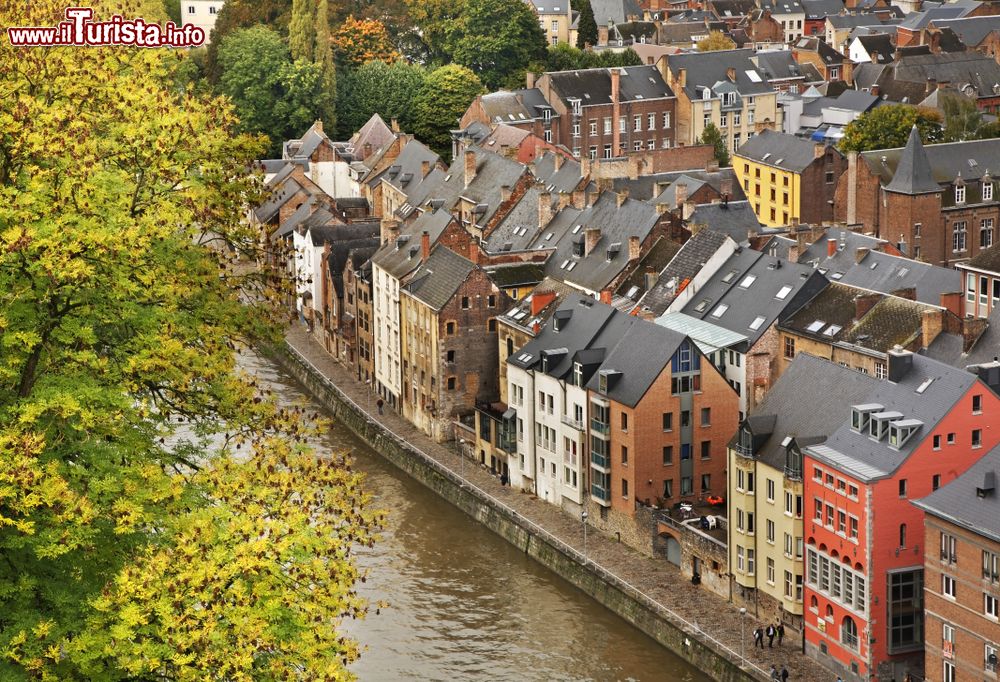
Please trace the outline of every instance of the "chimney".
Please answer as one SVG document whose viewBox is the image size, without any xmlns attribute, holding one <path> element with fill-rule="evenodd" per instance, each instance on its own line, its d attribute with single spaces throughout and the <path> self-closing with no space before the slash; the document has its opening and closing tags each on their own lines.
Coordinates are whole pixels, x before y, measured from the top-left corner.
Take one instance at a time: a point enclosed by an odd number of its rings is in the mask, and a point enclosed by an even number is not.
<svg viewBox="0 0 1000 682">
<path fill-rule="evenodd" d="M 571 204 L 571 193 L 564 191 L 559 191 L 558 206 L 560 210 L 567 207 Z"/>
<path fill-rule="evenodd" d="M 600 240 L 601 238 L 601 229 L 598 227 L 589 227 L 585 229 L 585 244 L 584 257 L 589 256 Z"/>
<path fill-rule="evenodd" d="M 727 67 L 726 73 L 727 79 L 731 82 L 736 83 L 736 69 L 733 67 Z"/>
<path fill-rule="evenodd" d="M 864 247 L 856 247 L 855 260 L 856 264 L 859 264 L 863 262 L 869 253 L 871 249 Z"/>
<path fill-rule="evenodd" d="M 870 94 L 874 96 L 880 96 L 880 86 L 877 84 L 873 84 L 870 89 Z"/>
<path fill-rule="evenodd" d="M 990 324 L 987 318 L 980 318 L 968 317 L 961 319 L 961 332 L 963 339 L 963 353 L 968 353 L 980 338 Z M 1000 394 L 1000 386 L 991 386 Z"/>
<path fill-rule="evenodd" d="M 477 164 L 475 152 L 472 150 L 466 150 L 464 153 L 464 177 L 465 187 L 468 187 L 475 178 L 477 170 Z"/>
<path fill-rule="evenodd" d="M 855 224 L 857 221 L 857 201 L 858 179 L 858 155 L 857 151 L 850 151 L 848 154 L 847 187 L 847 204 L 846 219 L 848 224 Z"/>
<path fill-rule="evenodd" d="M 925 90 L 925 94 L 929 94 L 935 90 L 937 86 L 937 82 L 935 78 L 929 76 L 926 80 Z"/>
<path fill-rule="evenodd" d="M 688 187 L 686 183 L 677 183 L 675 186 L 675 208 L 679 208 L 687 201 L 688 195 Z"/>
<path fill-rule="evenodd" d="M 526 89 L 533 89 L 535 86 L 536 77 L 534 73 L 530 71 L 526 71 Z"/>
<path fill-rule="evenodd" d="M 956 316 L 961 316 L 962 300 L 962 292 L 952 292 L 950 293 L 942 293 L 940 296 L 940 305 L 951 313 Z"/>
<path fill-rule="evenodd" d="M 578 209 L 582 209 L 586 207 L 586 194 L 584 190 L 574 190 L 571 195 L 571 203 L 573 207 Z"/>
<path fill-rule="evenodd" d="M 720 193 L 724 201 L 728 201 L 728 200 L 732 195 L 732 178 L 728 176 L 723 177 L 720 184 Z"/>
<path fill-rule="evenodd" d="M 696 205 L 692 200 L 688 200 L 683 203 L 682 212 L 682 220 L 688 220 L 693 214 L 695 210 Z"/>
<path fill-rule="evenodd" d="M 316 131 L 321 134 L 323 133 L 323 124 L 321 120 L 317 118 L 314 122 L 313 126 Z"/>
<path fill-rule="evenodd" d="M 392 132 L 396 133 L 400 133 L 400 128 L 398 122 L 396 118 L 392 118 L 391 121 L 391 128 Z"/>
<path fill-rule="evenodd" d="M 922 347 L 927 348 L 937 337 L 942 332 L 943 326 L 943 316 L 946 312 L 936 309 L 926 310 L 922 313 Z"/>
<path fill-rule="evenodd" d="M 612 293 L 610 289 L 602 289 L 600 292 L 600 302 L 605 304 L 610 305 L 612 301 Z"/>
<path fill-rule="evenodd" d="M 400 228 L 401 224 L 399 220 L 392 218 L 384 218 L 380 224 L 380 240 L 382 244 L 395 241 L 398 237 L 400 233 Z"/>
<path fill-rule="evenodd" d="M 421 173 L 423 178 L 426 178 L 430 172 L 431 168 L 431 164 L 429 160 L 423 160 L 421 163 Z"/>
<path fill-rule="evenodd" d="M 621 189 L 616 195 L 616 204 L 619 209 L 629 197 L 629 190 L 627 187 Z"/>
<path fill-rule="evenodd" d="M 512 196 L 512 191 L 510 185 L 502 185 L 500 189 L 501 189 L 501 202 L 506 202 L 510 200 Z"/>
<path fill-rule="evenodd" d="M 556 171 L 560 170 L 565 160 L 562 154 L 558 153 L 554 153 L 554 167 Z"/>
<path fill-rule="evenodd" d="M 855 314 L 854 318 L 856 321 L 860 320 L 877 304 L 882 300 L 884 295 L 880 293 L 859 294 L 854 300 L 855 304 Z"/>
<path fill-rule="evenodd" d="M 814 158 L 822 158 L 824 155 L 826 150 L 826 146 L 823 142 L 819 142 L 814 144 Z"/>
<path fill-rule="evenodd" d="M 828 238 L 827 243 L 827 257 L 831 258 L 835 256 L 837 252 L 837 245 L 838 243 L 836 238 Z"/>
<path fill-rule="evenodd" d="M 597 201 L 601 194 L 601 190 L 599 188 L 598 191 L 594 192 L 585 191 L 585 202 L 588 207 L 593 206 Z"/>
<path fill-rule="evenodd" d="M 890 292 L 891 295 L 911 301 L 916 301 L 916 287 L 904 287 L 906 288 L 897 289 Z"/>
<path fill-rule="evenodd" d="M 597 46 L 607 46 L 609 38 L 609 31 L 607 25 L 599 25 L 598 28 L 598 33 Z"/>
<path fill-rule="evenodd" d="M 469 250 L 469 260 L 475 264 L 479 264 L 480 260 L 480 253 L 481 253 L 479 245 L 475 240 L 470 241 Z"/>
<path fill-rule="evenodd" d="M 888 377 L 889 382 L 898 383 L 906 376 L 913 364 L 913 353 L 904 349 L 901 346 L 897 345 L 887 353 Z"/>
<path fill-rule="evenodd" d="M 641 246 L 640 238 L 634 235 L 629 237 L 628 245 L 629 261 L 635 261 L 640 258 Z"/>
<path fill-rule="evenodd" d="M 539 194 L 538 205 L 538 214 L 539 228 L 544 228 L 552 219 L 552 197 L 550 192 L 546 191 Z"/>
<path fill-rule="evenodd" d="M 372 147 L 371 143 L 366 142 L 363 147 L 364 153 L 364 158 L 366 159 L 371 155 L 372 151 Z"/>
<path fill-rule="evenodd" d="M 622 142 L 619 120 L 621 112 L 620 99 L 620 81 L 621 73 L 618 68 L 611 68 L 611 92 L 613 133 L 612 142 L 613 156 L 619 156 Z"/>
<path fill-rule="evenodd" d="M 680 88 L 686 87 L 686 68 L 682 68 L 678 70 L 677 83 Z"/>
<path fill-rule="evenodd" d="M 535 290 L 531 295 L 530 309 L 532 317 L 537 315 L 556 299 L 556 293 L 552 290 Z"/>
<path fill-rule="evenodd" d="M 428 231 L 423 231 L 421 235 L 421 257 L 422 261 L 426 261 L 429 257 L 430 253 L 430 239 Z"/>
</svg>

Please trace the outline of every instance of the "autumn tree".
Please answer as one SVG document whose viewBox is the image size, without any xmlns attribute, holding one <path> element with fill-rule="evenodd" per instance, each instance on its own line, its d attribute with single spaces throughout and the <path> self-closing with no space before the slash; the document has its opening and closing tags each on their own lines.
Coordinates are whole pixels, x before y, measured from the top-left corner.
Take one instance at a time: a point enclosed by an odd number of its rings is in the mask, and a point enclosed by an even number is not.
<svg viewBox="0 0 1000 682">
<path fill-rule="evenodd" d="M 460 25 L 460 21 L 466 11 L 466 0 L 405 0 L 409 15 L 418 30 L 412 35 L 423 43 L 429 59 L 432 63 L 443 64 L 451 60 L 454 39 L 456 30 Z"/>
<path fill-rule="evenodd" d="M 876 149 L 885 149 L 905 146 L 911 128 L 916 124 L 922 140 L 925 144 L 938 141 L 941 134 L 941 116 L 936 110 L 903 104 L 891 104 L 877 107 L 863 114 L 853 121 L 845 128 L 843 137 L 838 146 L 843 151 L 856 151 L 861 152 Z"/>
<path fill-rule="evenodd" d="M 387 123 L 395 117 L 404 131 L 413 131 L 414 115 L 414 102 L 424 83 L 427 73 L 421 66 L 400 61 L 389 64 L 382 61 L 370 61 L 357 69 L 341 76 L 340 102 L 338 106 L 341 138 L 346 139 L 364 124 L 373 114 L 378 113 Z"/>
<path fill-rule="evenodd" d="M 291 54 L 293 60 L 303 60 L 309 62 L 314 60 L 317 41 L 316 31 L 317 27 L 317 10 L 315 0 L 293 0 L 292 5 L 291 17 L 288 29 L 288 43 Z"/>
<path fill-rule="evenodd" d="M 455 30 L 451 52 L 455 61 L 471 69 L 489 89 L 495 89 L 513 77 L 515 82 L 523 82 L 523 74 L 530 63 L 544 58 L 546 51 L 546 41 L 536 16 L 530 6 L 522 0 L 467 0 L 465 11 Z"/>
<path fill-rule="evenodd" d="M 380 21 L 369 19 L 358 19 L 351 16 L 333 33 L 332 39 L 334 52 L 338 65 L 347 68 L 356 68 L 370 61 L 394 62 L 399 56 L 394 47 L 384 24 Z"/>
<path fill-rule="evenodd" d="M 967 98 L 953 95 L 941 97 L 941 108 L 944 114 L 941 141 L 946 142 L 968 141 L 973 140 L 1000 137 L 1000 125 L 995 121 L 987 121 L 974 102 Z"/>
<path fill-rule="evenodd" d="M 726 167 L 730 165 L 730 157 L 724 139 L 720 130 L 712 123 L 708 123 L 705 127 L 699 141 L 703 144 L 713 145 L 714 151 L 714 156 L 720 167 Z"/>
<path fill-rule="evenodd" d="M 475 97 L 486 92 L 478 77 L 467 68 L 457 65 L 448 65 L 434 70 L 428 76 L 413 102 L 413 130 L 419 139 L 443 156 L 450 155 L 450 130 L 456 127 L 459 120 Z"/>
<path fill-rule="evenodd" d="M 704 52 L 728 50 L 734 49 L 736 45 L 734 41 L 720 31 L 710 31 L 709 36 L 703 39 L 696 44 L 698 52 Z"/>
<path fill-rule="evenodd" d="M 589 45 L 596 46 L 598 42 L 598 29 L 590 0 L 573 0 L 573 8 L 579 11 L 578 29 L 576 47 L 582 49 Z"/>
<path fill-rule="evenodd" d="M 303 443 L 316 431 L 298 410 L 281 408 L 236 367 L 234 348 L 279 341 L 285 315 L 277 303 L 288 289 L 278 272 L 236 266 L 269 261 L 257 231 L 242 221 L 244 206 L 261 200 L 261 182 L 245 169 L 263 150 L 263 139 L 240 134 L 230 102 L 176 89 L 174 69 L 187 57 L 178 51 L 116 48 L 13 48 L 4 43 L 0 60 L 0 202 L 0 680 L 224 680 L 345 679 L 359 648 L 339 631 L 343 619 L 363 616 L 367 605 L 355 594 L 354 549 L 372 542 L 379 521 L 347 460 L 320 457 Z M 37 0 L 0 7 L 2 25 L 54 25 L 65 8 L 59 0 Z M 136 7 L 102 0 L 93 4 L 99 16 L 132 15 Z"/>
</svg>

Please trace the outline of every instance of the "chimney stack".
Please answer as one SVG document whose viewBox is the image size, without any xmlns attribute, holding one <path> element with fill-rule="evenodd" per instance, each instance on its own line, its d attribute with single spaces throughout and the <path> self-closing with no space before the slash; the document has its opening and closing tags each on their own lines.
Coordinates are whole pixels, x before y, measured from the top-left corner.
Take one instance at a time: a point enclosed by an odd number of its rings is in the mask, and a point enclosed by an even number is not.
<svg viewBox="0 0 1000 682">
<path fill-rule="evenodd" d="M 682 68 L 678 70 L 677 83 L 681 89 L 686 87 L 686 68 Z"/>
<path fill-rule="evenodd" d="M 736 69 L 733 67 L 727 67 L 726 73 L 727 79 L 731 82 L 736 83 Z"/>
<path fill-rule="evenodd" d="M 556 293 L 552 290 L 535 290 L 531 295 L 530 309 L 532 316 L 536 316 L 556 299 Z"/>
<path fill-rule="evenodd" d="M 475 152 L 472 150 L 466 150 L 464 153 L 464 177 L 465 187 L 468 187 L 475 178 L 477 170 L 477 162 Z"/>
<path fill-rule="evenodd" d="M 616 195 L 616 204 L 619 209 L 629 197 L 629 190 L 627 187 L 621 189 Z"/>
<path fill-rule="evenodd" d="M 834 257 L 837 252 L 837 245 L 838 243 L 836 238 L 828 238 L 827 243 L 827 257 L 830 258 Z"/>
<path fill-rule="evenodd" d="M 696 205 L 693 200 L 688 200 L 683 203 L 682 208 L 682 220 L 688 220 L 692 216 L 695 210 Z"/>
<path fill-rule="evenodd" d="M 391 128 L 392 132 L 396 133 L 400 133 L 400 128 L 398 122 L 396 118 L 392 118 L 391 121 Z"/>
<path fill-rule="evenodd" d="M 546 191 L 539 194 L 538 205 L 538 214 L 539 228 L 545 228 L 552 219 L 552 197 L 550 192 Z"/>
<path fill-rule="evenodd" d="M 398 237 L 400 233 L 400 228 L 401 224 L 399 220 L 392 218 L 383 218 L 380 224 L 380 240 L 382 244 L 395 241 Z"/>
<path fill-rule="evenodd" d="M 323 134 L 323 124 L 321 119 L 316 119 L 313 126 L 315 130 L 319 133 Z"/>
<path fill-rule="evenodd" d="M 620 155 L 621 141 L 621 136 L 619 120 L 621 111 L 620 102 L 620 81 L 621 73 L 618 68 L 612 68 L 610 73 L 611 77 L 611 93 L 613 132 L 613 138 L 612 140 L 614 157 Z"/>
<path fill-rule="evenodd" d="M 675 204 L 674 208 L 679 208 L 687 201 L 688 195 L 688 187 L 686 183 L 677 183 L 675 186 Z"/>
<path fill-rule="evenodd" d="M 426 261 L 429 257 L 430 253 L 430 239 L 428 231 L 423 231 L 421 235 L 421 257 L 422 261 Z"/>
<path fill-rule="evenodd" d="M 854 300 L 855 304 L 855 314 L 854 318 L 856 321 L 860 320 L 876 305 L 882 300 L 884 295 L 880 293 L 870 293 L 856 296 Z"/>
<path fill-rule="evenodd" d="M 479 264 L 480 260 L 480 253 L 481 253 L 479 245 L 475 240 L 471 240 L 469 248 L 469 260 L 475 264 Z"/>
<path fill-rule="evenodd" d="M 589 227 L 585 229 L 585 248 L 584 253 L 585 257 L 590 255 L 593 250 L 601 239 L 601 229 L 598 227 Z"/>
<path fill-rule="evenodd" d="M 819 142 L 814 144 L 814 158 L 820 158 L 824 156 L 826 150 L 826 146 L 823 142 Z"/>
<path fill-rule="evenodd" d="M 501 202 L 505 202 L 511 199 L 512 193 L 511 187 L 508 185 L 501 185 Z"/>
<path fill-rule="evenodd" d="M 567 207 L 571 204 L 571 193 L 564 191 L 559 191 L 558 206 L 560 210 Z"/>
<path fill-rule="evenodd" d="M 431 164 L 429 160 L 423 160 L 421 163 L 421 172 L 422 178 L 426 178 L 430 172 L 431 168 Z"/>
<path fill-rule="evenodd" d="M 628 256 L 630 261 L 636 261 L 640 258 L 641 246 L 640 238 L 634 235 L 629 237 L 628 244 Z"/>
<path fill-rule="evenodd" d="M 856 250 L 855 261 L 857 265 L 863 262 L 869 253 L 871 249 L 864 247 L 857 247 Z"/>
<path fill-rule="evenodd" d="M 895 383 L 900 382 L 907 374 L 911 368 L 913 363 L 913 353 L 904 349 L 901 346 L 897 345 L 887 353 L 888 377 L 888 381 Z"/>
<path fill-rule="evenodd" d="M 532 89 L 535 87 L 536 77 L 534 73 L 530 71 L 526 71 L 526 89 Z"/>
<path fill-rule="evenodd" d="M 933 309 L 922 312 L 922 347 L 926 348 L 936 339 L 943 329 L 943 316 L 946 311 Z"/>
<path fill-rule="evenodd" d="M 571 203 L 573 207 L 578 209 L 582 209 L 586 207 L 586 194 L 584 190 L 574 190 L 571 195 Z"/>
<path fill-rule="evenodd" d="M 602 289 L 600 292 L 600 302 L 605 304 L 610 305 L 612 301 L 612 293 L 610 289 Z"/>
<path fill-rule="evenodd" d="M 554 153 L 554 167 L 556 171 L 560 170 L 565 160 L 565 159 L 561 153 Z"/>
</svg>

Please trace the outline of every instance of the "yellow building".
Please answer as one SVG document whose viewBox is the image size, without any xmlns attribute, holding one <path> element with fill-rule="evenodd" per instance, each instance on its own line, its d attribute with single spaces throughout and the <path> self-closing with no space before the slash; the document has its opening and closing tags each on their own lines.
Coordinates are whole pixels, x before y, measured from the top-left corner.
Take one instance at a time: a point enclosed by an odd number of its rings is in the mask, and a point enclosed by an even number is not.
<svg viewBox="0 0 1000 682">
<path fill-rule="evenodd" d="M 553 45 L 560 43 L 566 43 L 575 46 L 576 38 L 576 31 L 572 29 L 572 11 L 569 0 L 531 0 L 531 4 L 538 18 L 539 22 L 548 44 Z"/>
<path fill-rule="evenodd" d="M 734 171 L 761 224 L 771 227 L 783 226 L 799 222 L 817 224 L 833 219 L 833 201 L 837 181 L 846 168 L 846 158 L 835 148 L 791 135 L 768 130 L 761 132 L 740 147 L 733 157 Z"/>
</svg>

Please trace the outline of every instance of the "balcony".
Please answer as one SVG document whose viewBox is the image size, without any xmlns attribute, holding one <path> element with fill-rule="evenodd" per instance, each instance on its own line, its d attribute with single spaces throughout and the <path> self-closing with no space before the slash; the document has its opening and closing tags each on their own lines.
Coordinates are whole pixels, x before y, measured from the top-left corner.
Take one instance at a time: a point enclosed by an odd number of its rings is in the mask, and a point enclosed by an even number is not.
<svg viewBox="0 0 1000 682">
<path fill-rule="evenodd" d="M 606 472 L 610 472 L 610 458 L 608 455 L 602 454 L 592 450 L 591 453 L 591 463 L 598 468 L 602 469 Z"/>
<path fill-rule="evenodd" d="M 752 447 L 741 444 L 736 444 L 735 451 L 738 456 L 743 457 L 749 459 L 754 459 L 755 455 Z"/>
<path fill-rule="evenodd" d="M 610 504 L 610 496 L 611 498 L 610 490 L 603 488 L 595 484 L 593 484 L 591 488 L 591 495 L 596 501 L 600 502 L 606 506 Z"/>
<path fill-rule="evenodd" d="M 790 467 L 785 466 L 783 472 L 785 478 L 789 480 L 798 481 L 802 481 L 802 472 L 800 468 Z"/>
<path fill-rule="evenodd" d="M 566 425 L 577 430 L 582 431 L 585 429 L 583 420 L 577 420 L 567 415 L 561 415 L 561 422 Z"/>
<path fill-rule="evenodd" d="M 610 427 L 608 423 L 602 422 L 596 419 L 592 418 L 590 426 L 592 432 L 600 434 L 604 436 L 608 436 L 610 431 Z"/>
</svg>

